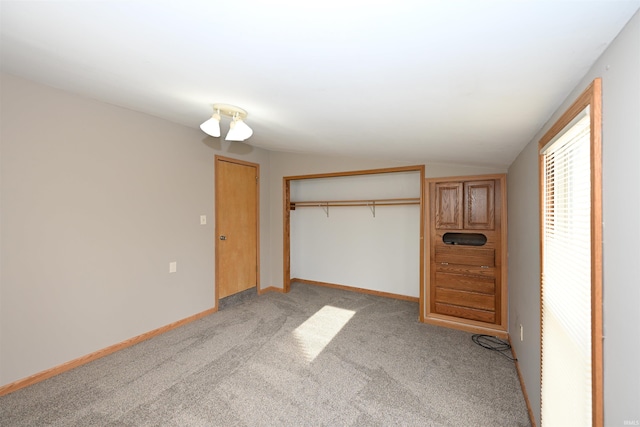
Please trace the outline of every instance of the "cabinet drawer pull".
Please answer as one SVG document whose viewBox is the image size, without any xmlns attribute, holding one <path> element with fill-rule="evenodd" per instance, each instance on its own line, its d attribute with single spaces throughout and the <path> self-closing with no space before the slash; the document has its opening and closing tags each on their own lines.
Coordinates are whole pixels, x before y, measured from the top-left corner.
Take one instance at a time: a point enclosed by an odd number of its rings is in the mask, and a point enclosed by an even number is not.
<svg viewBox="0 0 640 427">
<path fill-rule="evenodd" d="M 481 267 L 481 268 L 486 269 L 490 268 L 488 267 L 490 266 L 484 265 L 482 266 Z"/>
<path fill-rule="evenodd" d="M 441 262 L 441 265 L 449 265 L 449 263 L 447 262 Z"/>
</svg>

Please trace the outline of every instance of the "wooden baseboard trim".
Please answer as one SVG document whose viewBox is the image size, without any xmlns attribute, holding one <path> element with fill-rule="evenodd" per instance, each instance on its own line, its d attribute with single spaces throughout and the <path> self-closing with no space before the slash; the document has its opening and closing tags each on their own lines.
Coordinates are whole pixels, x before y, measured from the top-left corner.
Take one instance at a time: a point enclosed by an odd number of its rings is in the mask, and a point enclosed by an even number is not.
<svg viewBox="0 0 640 427">
<path fill-rule="evenodd" d="M 414 302 L 419 302 L 419 298 L 402 295 L 367 289 L 349 286 L 330 283 L 309 280 L 297 278 L 292 278 L 290 282 L 296 282 L 306 284 L 321 286 L 356 292 L 368 294 L 378 296 Z"/>
<path fill-rule="evenodd" d="M 535 419 L 531 405 L 528 396 L 519 365 L 519 364 L 515 349 L 513 348 L 510 336 L 509 335 L 508 340 L 509 344 L 511 347 L 512 356 L 515 361 L 515 365 L 517 373 L 520 383 L 524 398 L 527 408 L 531 424 L 532 427 L 536 427 Z"/>
<path fill-rule="evenodd" d="M 23 388 L 45 380 L 52 377 L 80 366 L 141 342 L 209 315 L 217 311 L 216 307 L 204 311 L 172 323 L 121 342 L 51 368 L 0 387 L 0 396 L 3 396 Z"/>
<path fill-rule="evenodd" d="M 284 293 L 284 290 L 281 288 L 273 286 L 271 286 L 261 289 L 258 290 L 258 295 L 261 295 L 270 292 L 277 292 Z"/>
</svg>

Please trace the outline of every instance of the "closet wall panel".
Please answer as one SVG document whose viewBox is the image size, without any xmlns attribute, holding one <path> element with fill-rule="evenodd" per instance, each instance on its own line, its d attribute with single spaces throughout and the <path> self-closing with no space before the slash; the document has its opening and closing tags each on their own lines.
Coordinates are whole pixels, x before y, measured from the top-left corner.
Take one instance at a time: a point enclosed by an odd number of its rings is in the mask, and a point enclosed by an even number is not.
<svg viewBox="0 0 640 427">
<path fill-rule="evenodd" d="M 419 298 L 420 291 L 420 204 L 392 206 L 333 206 L 299 207 L 291 211 L 290 227 L 291 263 L 291 277 Z M 349 200 L 419 198 L 421 189 L 420 172 L 399 172 L 371 175 L 310 179 L 291 182 L 291 201 Z"/>
</svg>

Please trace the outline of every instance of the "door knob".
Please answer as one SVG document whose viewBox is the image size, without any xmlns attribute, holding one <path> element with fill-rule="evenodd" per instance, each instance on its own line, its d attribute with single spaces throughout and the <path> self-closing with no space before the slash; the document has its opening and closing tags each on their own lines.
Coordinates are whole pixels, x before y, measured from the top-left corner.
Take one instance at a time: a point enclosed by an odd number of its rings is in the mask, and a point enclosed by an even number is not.
<svg viewBox="0 0 640 427">
<path fill-rule="evenodd" d="M 224 235 L 222 235 L 218 238 L 221 240 L 226 240 L 226 236 Z"/>
</svg>

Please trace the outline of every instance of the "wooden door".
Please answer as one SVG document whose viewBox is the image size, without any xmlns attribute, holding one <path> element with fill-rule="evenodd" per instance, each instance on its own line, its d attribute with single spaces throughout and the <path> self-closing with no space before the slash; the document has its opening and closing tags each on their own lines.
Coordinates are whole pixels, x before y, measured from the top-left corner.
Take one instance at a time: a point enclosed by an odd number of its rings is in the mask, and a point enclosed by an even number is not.
<svg viewBox="0 0 640 427">
<path fill-rule="evenodd" d="M 441 229 L 458 229 L 462 228 L 463 185 L 459 182 L 435 183 L 435 220 L 436 228 Z"/>
<path fill-rule="evenodd" d="M 218 299 L 258 286 L 258 198 L 259 194 L 258 187 L 259 165 L 222 157 L 216 156 L 215 168 L 216 254 L 216 306 Z"/>
<path fill-rule="evenodd" d="M 464 183 L 464 229 L 470 229 L 494 230 L 494 194 L 495 180 L 485 180 L 483 181 L 472 181 Z"/>
</svg>

